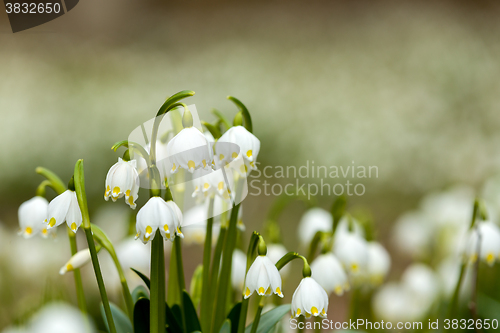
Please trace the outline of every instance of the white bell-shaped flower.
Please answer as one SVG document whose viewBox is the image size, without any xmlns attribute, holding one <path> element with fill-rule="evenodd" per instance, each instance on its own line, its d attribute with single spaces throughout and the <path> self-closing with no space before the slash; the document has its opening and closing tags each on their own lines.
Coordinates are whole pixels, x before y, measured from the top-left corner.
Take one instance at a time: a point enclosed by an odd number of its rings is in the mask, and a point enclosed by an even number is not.
<svg viewBox="0 0 500 333">
<path fill-rule="evenodd" d="M 118 162 L 111 167 L 106 177 L 105 186 L 106 188 L 104 196 L 105 200 L 108 201 L 110 197 L 114 203 L 116 200 L 125 196 L 125 201 L 131 208 L 135 209 L 136 207 L 135 201 L 137 198 L 140 185 L 138 172 L 136 168 L 137 164 L 137 160 L 125 161 L 121 158 L 118 158 Z"/>
<path fill-rule="evenodd" d="M 309 319 L 312 316 L 319 316 L 323 318 L 327 318 L 328 304 L 328 295 L 322 286 L 311 277 L 304 277 L 293 294 L 291 306 L 292 318 L 302 315 Z"/>
<path fill-rule="evenodd" d="M 334 241 L 336 242 L 342 239 L 345 234 L 352 233 L 362 238 L 366 237 L 365 236 L 362 224 L 358 220 L 351 216 L 344 215 L 339 221 L 335 231 L 334 237 Z"/>
<path fill-rule="evenodd" d="M 67 190 L 56 197 L 49 203 L 48 210 L 47 218 L 44 222 L 48 223 L 47 229 L 59 226 L 66 221 L 67 224 L 75 234 L 82 222 L 82 216 L 80 208 L 78 202 L 77 197 L 75 192 L 71 190 Z"/>
<path fill-rule="evenodd" d="M 333 220 L 331 214 L 327 211 L 321 208 L 312 208 L 305 212 L 301 219 L 299 223 L 298 232 L 298 238 L 300 242 L 303 247 L 308 247 L 315 235 L 319 231 L 328 232 L 332 232 L 332 226 Z"/>
<path fill-rule="evenodd" d="M 212 164 L 210 152 L 210 145 L 206 138 L 201 131 L 196 128 L 191 126 L 183 129 L 171 140 L 167 144 L 166 152 L 171 166 L 171 173 L 177 173 L 180 167 L 192 173 L 196 170 L 200 168 L 208 170 Z"/>
<path fill-rule="evenodd" d="M 69 332 L 74 333 L 92 333 L 97 331 L 88 316 L 84 316 L 79 310 L 66 303 L 58 303 L 46 303 L 43 308 L 36 313 L 29 322 L 27 332 L 32 333 L 65 333 Z"/>
<path fill-rule="evenodd" d="M 81 250 L 71 257 L 69 261 L 60 269 L 59 274 L 63 276 L 66 272 L 75 270 L 76 269 L 80 268 L 90 262 L 91 258 L 90 250 L 87 248 L 88 249 Z"/>
<path fill-rule="evenodd" d="M 44 222 L 47 216 L 48 208 L 48 201 L 44 198 L 40 196 L 36 196 L 31 199 L 27 201 L 20 205 L 18 212 L 18 216 L 20 229 L 18 234 L 23 236 L 25 238 L 29 238 L 39 233 L 44 237 L 48 236 L 49 232 L 45 223 Z"/>
<path fill-rule="evenodd" d="M 161 197 L 151 197 L 148 201 L 139 211 L 137 215 L 136 227 L 137 233 L 135 237 L 136 239 L 140 238 L 143 243 L 145 244 L 149 241 L 153 240 L 157 230 L 159 229 L 163 238 L 173 241 L 176 235 L 182 238 L 184 237 L 180 229 L 182 222 L 182 213 L 177 205 L 172 201 L 165 202 Z"/>
<path fill-rule="evenodd" d="M 347 275 L 341 263 L 333 253 L 326 253 L 320 255 L 312 262 L 311 266 L 312 276 L 316 282 L 318 282 L 325 290 L 329 295 L 333 292 L 339 296 L 343 295 L 344 291 L 348 291 L 350 288 Z"/>
<path fill-rule="evenodd" d="M 260 149 L 260 140 L 243 126 L 234 126 L 229 129 L 220 137 L 215 146 L 215 150 L 219 160 L 229 163 L 241 154 L 243 156 L 246 166 L 247 162 L 250 169 L 256 169 L 256 162 Z M 237 146 L 229 144 L 230 145 L 222 143 L 232 143 L 237 145 Z"/>
<path fill-rule="evenodd" d="M 229 200 L 230 198 L 231 188 L 233 185 L 233 179 L 227 176 L 227 182 L 221 169 L 217 170 L 210 170 L 198 169 L 193 175 L 194 179 L 193 180 L 194 190 L 191 197 L 196 197 L 204 199 L 207 198 L 214 198 L 216 194 L 224 199 Z M 227 186 L 229 181 L 229 187 Z"/>
<path fill-rule="evenodd" d="M 472 230 L 469 234 L 469 237 L 467 243 L 466 254 L 470 262 L 475 262 L 478 258 L 491 266 L 498 260 L 500 259 L 500 230 L 497 225 L 489 221 L 485 222 L 478 222 L 477 229 Z M 478 254 L 478 241 L 480 238 L 480 245 L 479 243 L 480 250 Z"/>
<path fill-rule="evenodd" d="M 335 242 L 334 249 L 334 253 L 341 262 L 348 273 L 352 275 L 359 275 L 365 273 L 368 260 L 368 249 L 366 240 L 353 233 L 347 233 Z"/>
<path fill-rule="evenodd" d="M 245 279 L 246 267 L 247 258 L 245 254 L 239 249 L 235 249 L 233 253 L 232 259 L 231 274 L 231 281 L 232 285 L 235 290 L 242 290 L 244 286 Z"/>
<path fill-rule="evenodd" d="M 380 285 L 384 280 L 388 273 L 390 269 L 391 263 L 391 259 L 389 254 L 385 248 L 381 244 L 377 242 L 368 242 L 367 249 L 368 247 L 368 264 L 367 271 L 368 277 L 370 281 L 373 285 Z"/>
<path fill-rule="evenodd" d="M 274 263 L 265 255 L 259 255 L 251 265 L 247 273 L 245 284 L 244 299 L 249 298 L 255 290 L 259 296 L 269 296 L 273 293 L 283 298 L 283 294 L 281 290 L 282 286 L 282 280 L 279 272 Z"/>
<path fill-rule="evenodd" d="M 401 277 L 401 284 L 411 293 L 413 302 L 419 304 L 419 307 L 425 309 L 429 309 L 438 298 L 440 295 L 439 279 L 436 273 L 427 265 L 419 263 L 416 263 L 409 266 L 404 272 Z"/>
<path fill-rule="evenodd" d="M 267 245 L 267 255 L 271 261 L 275 264 L 285 255 L 289 252 L 284 246 L 285 245 L 281 244 L 272 243 Z M 282 277 L 286 277 L 289 273 L 291 268 L 291 265 L 285 265 L 280 271 L 280 273 Z M 241 208 L 240 206 L 240 210 L 241 212 Z"/>
</svg>

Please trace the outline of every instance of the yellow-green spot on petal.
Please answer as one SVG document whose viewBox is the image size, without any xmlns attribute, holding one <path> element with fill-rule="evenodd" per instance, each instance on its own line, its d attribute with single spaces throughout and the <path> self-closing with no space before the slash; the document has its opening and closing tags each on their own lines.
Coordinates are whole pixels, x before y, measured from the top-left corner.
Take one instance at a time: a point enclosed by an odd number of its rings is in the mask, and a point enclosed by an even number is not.
<svg viewBox="0 0 500 333">
<path fill-rule="evenodd" d="M 33 231 L 31 227 L 27 227 L 26 226 L 25 233 L 29 235 L 32 234 Z"/>
<path fill-rule="evenodd" d="M 218 190 L 222 190 L 224 187 L 224 182 L 222 181 L 218 183 Z"/>
<path fill-rule="evenodd" d="M 211 186 L 210 185 L 209 183 L 205 183 L 204 185 L 204 189 L 207 189 Z"/>
<path fill-rule="evenodd" d="M 196 166 L 194 161 L 190 160 L 189 162 L 188 160 L 187 166 L 188 164 L 188 169 L 195 169 L 195 165 Z"/>
<path fill-rule="evenodd" d="M 182 233 L 179 227 L 176 228 L 178 229 L 176 229 L 178 234 L 182 234 Z"/>
<path fill-rule="evenodd" d="M 352 263 L 351 265 L 351 269 L 353 272 L 357 272 L 359 268 L 358 264 L 356 263 Z"/>
<path fill-rule="evenodd" d="M 222 154 L 219 155 L 219 160 L 223 160 L 225 156 Z"/>
<path fill-rule="evenodd" d="M 298 317 L 301 313 L 301 309 L 299 307 L 296 312 L 296 314 Z"/>
<path fill-rule="evenodd" d="M 56 223 L 56 221 L 54 217 L 52 217 L 49 222 L 49 226 L 51 227 L 55 227 L 54 226 Z"/>
<path fill-rule="evenodd" d="M 74 221 L 71 225 L 71 229 L 74 231 L 76 231 L 77 227 L 76 223 Z"/>
<path fill-rule="evenodd" d="M 172 171 L 173 173 L 176 169 L 176 166 L 174 162 L 173 165 L 171 172 Z"/>
<path fill-rule="evenodd" d="M 247 287 L 245 291 L 245 295 L 246 297 L 250 296 L 250 291 L 248 287 Z"/>
<path fill-rule="evenodd" d="M 252 150 L 248 150 L 247 153 L 247 157 L 250 157 L 248 158 L 252 157 Z"/>
<path fill-rule="evenodd" d="M 118 195 L 121 191 L 120 187 L 114 187 L 113 192 L 114 195 Z"/>
<path fill-rule="evenodd" d="M 264 294 L 265 291 L 263 287 L 259 287 L 258 292 L 260 294 Z"/>
<path fill-rule="evenodd" d="M 494 263 L 495 259 L 495 257 L 493 253 L 488 253 L 487 257 L 486 258 L 486 262 L 490 265 L 492 265 Z"/>
<path fill-rule="evenodd" d="M 342 295 L 343 291 L 342 287 L 339 285 L 337 285 L 334 290 L 337 295 Z"/>
<path fill-rule="evenodd" d="M 266 295 L 271 295 L 272 291 L 270 287 L 266 290 L 265 296 Z"/>
<path fill-rule="evenodd" d="M 238 157 L 238 153 L 234 152 L 233 151 L 232 156 L 233 159 Z"/>
<path fill-rule="evenodd" d="M 246 165 L 241 165 L 240 169 L 242 173 L 247 173 L 248 169 Z"/>
<path fill-rule="evenodd" d="M 133 196 L 129 196 L 129 200 L 128 198 L 129 205 L 134 205 L 134 200 Z"/>
<path fill-rule="evenodd" d="M 72 265 L 71 264 L 67 264 L 66 266 L 66 270 L 68 271 L 72 271 L 74 269 Z"/>
<path fill-rule="evenodd" d="M 129 197 L 131 192 L 130 190 L 127 190 L 125 194 L 128 198 Z"/>
<path fill-rule="evenodd" d="M 208 166 L 207 165 L 205 158 L 203 161 L 202 159 L 203 167 L 204 167 Z"/>
<path fill-rule="evenodd" d="M 280 289 L 278 286 L 276 289 L 276 294 L 281 295 L 282 294 Z"/>
<path fill-rule="evenodd" d="M 147 226 L 146 229 L 146 234 L 152 234 L 152 227 L 151 226 Z"/>
<path fill-rule="evenodd" d="M 322 316 L 326 315 L 325 309 L 323 309 L 321 313 L 321 315 L 324 315 Z"/>
<path fill-rule="evenodd" d="M 150 237 L 146 237 L 144 235 L 143 239 L 145 243 L 146 242 L 149 241 Z"/>
<path fill-rule="evenodd" d="M 168 232 L 169 230 L 169 228 L 167 224 L 165 224 L 164 227 L 163 226 L 165 232 Z"/>
<path fill-rule="evenodd" d="M 45 228 L 42 229 L 42 234 L 45 235 L 48 233 L 48 230 Z"/>
<path fill-rule="evenodd" d="M 317 315 L 319 312 L 317 308 L 313 306 L 311 309 L 311 313 L 314 315 Z"/>
</svg>

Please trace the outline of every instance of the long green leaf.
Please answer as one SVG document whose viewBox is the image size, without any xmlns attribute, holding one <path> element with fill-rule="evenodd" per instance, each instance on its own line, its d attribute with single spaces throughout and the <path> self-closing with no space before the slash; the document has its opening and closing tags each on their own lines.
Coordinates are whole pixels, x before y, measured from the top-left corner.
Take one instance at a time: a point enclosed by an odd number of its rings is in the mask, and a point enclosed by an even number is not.
<svg viewBox="0 0 500 333">
<path fill-rule="evenodd" d="M 219 332 L 220 333 L 230 333 L 232 332 L 231 327 L 232 327 L 231 322 L 229 319 L 226 319 L 226 320 L 223 324 Z"/>
<path fill-rule="evenodd" d="M 184 310 L 186 319 L 186 332 L 200 331 L 201 330 L 201 326 L 197 315 L 196 310 L 191 299 L 189 295 L 186 291 L 183 291 Z"/>
<path fill-rule="evenodd" d="M 291 306 L 290 304 L 286 304 L 277 307 L 263 314 L 260 319 L 258 327 L 256 333 L 267 333 L 271 331 L 274 327 L 282 318 L 286 313 L 290 311 Z M 245 333 L 250 333 L 252 328 L 253 323 L 246 327 Z"/>
<path fill-rule="evenodd" d="M 134 289 L 132 293 L 132 297 L 134 304 L 141 298 L 144 298 L 149 299 L 149 293 L 147 289 L 144 286 L 140 285 Z"/>
<path fill-rule="evenodd" d="M 231 333 L 237 333 L 238 329 L 238 325 L 240 317 L 241 312 L 242 302 L 237 302 L 231 310 L 227 317 L 231 322 Z"/>
<path fill-rule="evenodd" d="M 181 319 L 181 315 L 180 308 L 178 305 L 173 305 L 175 306 L 171 308 L 166 303 L 165 308 L 165 309 L 167 329 L 169 333 L 178 333 L 183 332 L 183 330 L 177 318 Z"/>
<path fill-rule="evenodd" d="M 118 307 L 114 304 L 110 302 L 110 307 L 112 315 L 115 325 L 117 333 L 134 333 L 132 325 L 127 315 Z M 109 333 L 109 329 L 105 312 L 102 303 L 100 305 L 100 310 L 107 330 Z"/>
<path fill-rule="evenodd" d="M 133 268 L 130 269 L 135 272 L 144 282 L 148 288 L 149 290 L 150 288 L 150 279 L 142 273 L 138 271 Z"/>
<path fill-rule="evenodd" d="M 135 304 L 134 309 L 134 325 L 135 329 L 134 333 L 150 333 L 150 317 L 149 313 L 150 311 L 150 303 L 149 299 L 144 298 L 140 298 Z"/>
</svg>

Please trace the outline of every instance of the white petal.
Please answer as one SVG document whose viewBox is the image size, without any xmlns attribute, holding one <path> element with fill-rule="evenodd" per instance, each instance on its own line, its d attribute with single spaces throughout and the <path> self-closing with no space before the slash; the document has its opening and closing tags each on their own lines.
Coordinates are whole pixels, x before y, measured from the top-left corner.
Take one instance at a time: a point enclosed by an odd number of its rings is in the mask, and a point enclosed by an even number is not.
<svg viewBox="0 0 500 333">
<path fill-rule="evenodd" d="M 73 191 L 67 190 L 61 194 L 53 199 L 49 204 L 48 209 L 47 221 L 48 225 L 47 229 L 61 225 L 66 219 L 67 214 L 72 201 Z"/>
</svg>

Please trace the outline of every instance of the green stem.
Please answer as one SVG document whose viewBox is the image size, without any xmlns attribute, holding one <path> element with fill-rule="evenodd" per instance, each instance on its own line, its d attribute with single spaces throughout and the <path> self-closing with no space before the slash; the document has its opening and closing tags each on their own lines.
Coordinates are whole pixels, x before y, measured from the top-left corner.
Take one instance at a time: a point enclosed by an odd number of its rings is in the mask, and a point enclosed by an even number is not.
<svg viewBox="0 0 500 333">
<path fill-rule="evenodd" d="M 185 289 L 185 281 L 183 267 L 182 255 L 181 238 L 177 236 L 174 241 L 175 251 L 176 255 L 177 273 L 177 279 L 180 297 L 180 303 L 183 327 L 185 331 L 187 326 L 186 323 L 186 318 L 184 308 L 184 301 L 183 292 Z"/>
<path fill-rule="evenodd" d="M 319 317 L 314 317 L 314 332 L 317 333 L 321 332 L 321 327 L 322 319 Z M 316 323 L 319 323 L 319 325 L 316 325 Z"/>
<path fill-rule="evenodd" d="M 79 268 L 73 270 L 73 273 L 75 282 L 75 286 L 77 295 L 77 299 L 79 308 L 82 313 L 87 313 L 85 298 L 82 281 L 81 273 Z M 78 252 L 77 245 L 76 236 L 74 232 L 69 228 L 67 228 L 70 245 L 71 251 L 72 256 Z"/>
<path fill-rule="evenodd" d="M 209 202 L 208 214 L 208 218 L 206 228 L 206 233 L 204 246 L 203 259 L 203 267 L 202 290 L 200 310 L 201 323 L 203 331 L 207 332 L 210 328 L 210 313 L 211 315 L 210 306 L 210 264 L 212 245 L 213 212 L 214 200 L 212 197 Z"/>
<path fill-rule="evenodd" d="M 106 318 L 108 325 L 110 333 L 116 333 L 116 330 L 109 303 L 101 271 L 99 262 L 97 257 L 97 253 L 91 230 L 90 228 L 85 228 L 85 232 L 90 252 L 96 278 L 98 285 L 101 298 L 105 312 Z"/>
<path fill-rule="evenodd" d="M 165 328 L 165 290 L 164 277 L 165 271 L 164 262 L 163 239 L 158 229 L 152 242 L 151 254 L 150 291 L 150 333 L 156 333 L 163 332 Z"/>
<path fill-rule="evenodd" d="M 217 296 L 215 300 L 215 315 L 213 319 L 212 328 L 211 332 L 213 333 L 218 331 L 222 325 L 226 314 L 226 305 L 228 288 L 227 287 L 230 282 L 231 269 L 232 263 L 232 256 L 236 243 L 236 236 L 237 228 L 236 228 L 238 212 L 240 204 L 238 204 L 232 207 L 231 215 L 227 232 L 224 243 L 222 258 L 222 265 L 219 282 L 217 286 Z"/>
<path fill-rule="evenodd" d="M 256 333 L 258 328 L 261 316 L 262 310 L 264 305 L 263 298 L 262 296 L 258 297 L 260 298 L 259 303 L 254 320 L 252 325 L 251 332 L 249 333 Z"/>
<path fill-rule="evenodd" d="M 213 302 L 215 301 L 216 292 L 218 279 L 219 275 L 219 270 L 221 261 L 221 257 L 224 243 L 227 232 L 227 227 L 221 227 L 212 262 L 211 274 L 210 279 L 210 295 L 209 299 Z M 214 314 L 215 309 L 213 309 L 214 303 L 211 308 Z"/>
</svg>

